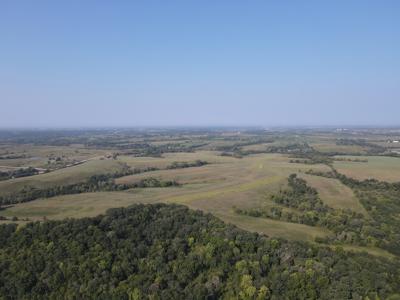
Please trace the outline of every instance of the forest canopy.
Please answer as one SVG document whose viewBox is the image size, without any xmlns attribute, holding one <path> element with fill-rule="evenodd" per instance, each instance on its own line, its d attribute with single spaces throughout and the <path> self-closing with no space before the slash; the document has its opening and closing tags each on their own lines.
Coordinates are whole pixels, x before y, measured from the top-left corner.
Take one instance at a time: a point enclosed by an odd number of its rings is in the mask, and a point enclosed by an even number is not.
<svg viewBox="0 0 400 300">
<path fill-rule="evenodd" d="M 0 225 L 0 298 L 11 299 L 31 299 L 56 298 L 62 295 L 69 299 L 252 299 L 384 299 L 388 297 L 395 299 L 400 290 L 400 261 L 371 256 L 365 253 L 351 254 L 338 247 L 334 249 L 303 242 L 292 242 L 270 238 L 241 230 L 225 223 L 213 216 L 178 205 L 155 204 L 151 205 L 135 205 L 128 208 L 109 209 L 106 214 L 92 218 L 72 219 L 29 223 L 18 229 L 16 224 Z"/>
</svg>

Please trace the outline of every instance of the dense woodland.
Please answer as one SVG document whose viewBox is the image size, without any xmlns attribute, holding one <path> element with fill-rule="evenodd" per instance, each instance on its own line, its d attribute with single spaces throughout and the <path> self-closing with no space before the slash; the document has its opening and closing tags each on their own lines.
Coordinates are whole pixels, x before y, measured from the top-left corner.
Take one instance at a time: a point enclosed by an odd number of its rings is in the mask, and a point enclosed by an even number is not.
<svg viewBox="0 0 400 300">
<path fill-rule="evenodd" d="M 400 285 L 400 265 L 398 260 L 389 260 L 362 254 L 353 254 L 345 252 L 339 248 L 335 250 L 310 244 L 273 239 L 240 230 L 233 226 L 225 224 L 213 216 L 175 205 L 155 204 L 108 210 L 106 215 L 90 218 L 30 223 L 18 230 L 16 224 L 0 225 L 0 298 L 11 299 L 29 298 L 34 299 L 57 298 L 61 295 L 71 299 L 245 299 L 399 299 Z"/>
</svg>

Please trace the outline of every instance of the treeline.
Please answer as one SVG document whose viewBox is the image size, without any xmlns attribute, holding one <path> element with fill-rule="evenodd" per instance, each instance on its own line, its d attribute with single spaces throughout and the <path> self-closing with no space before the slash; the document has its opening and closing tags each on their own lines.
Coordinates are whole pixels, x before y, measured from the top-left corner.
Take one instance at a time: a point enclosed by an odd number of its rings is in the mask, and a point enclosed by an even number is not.
<svg viewBox="0 0 400 300">
<path fill-rule="evenodd" d="M 396 294 L 400 293 L 400 262 L 363 254 L 348 253 L 339 248 L 335 250 L 302 242 L 291 242 L 263 237 L 255 233 L 250 233 L 225 224 L 213 216 L 175 205 L 156 204 L 152 205 L 136 205 L 129 208 L 110 209 L 106 214 L 94 218 L 72 219 L 30 223 L 17 230 L 17 224 L 0 225 L 0 299 L 56 299 L 61 296 L 67 299 L 287 299 L 396 299 Z"/>
<path fill-rule="evenodd" d="M 194 167 L 200 167 L 209 164 L 209 162 L 202 160 L 197 160 L 192 162 L 184 161 L 176 161 L 171 163 L 171 164 L 166 166 L 165 169 L 169 170 L 170 169 L 178 169 Z M 130 172 L 126 172 L 129 174 L 123 175 L 124 176 L 129 175 L 140 174 L 138 173 L 148 172 L 152 171 L 163 170 L 163 168 L 151 167 L 147 167 L 143 168 L 130 168 Z M 123 177 L 122 176 L 118 176 L 121 177 Z"/>
<path fill-rule="evenodd" d="M 138 156 L 161 157 L 161 155 L 165 153 L 184 152 L 194 152 L 198 148 L 208 143 L 174 143 L 174 142 L 157 145 L 146 142 L 132 142 L 130 143 L 125 140 L 121 141 L 104 138 L 105 139 L 99 139 L 91 140 L 84 145 L 89 148 L 113 149 L 118 150 L 124 150 L 123 155 L 129 155 Z"/>
<path fill-rule="evenodd" d="M 248 146 L 260 144 L 265 144 L 272 143 L 276 140 L 275 139 L 270 137 L 264 138 L 260 137 L 248 138 L 250 137 L 242 138 L 234 138 L 224 137 L 223 140 L 226 141 L 237 141 L 237 142 L 230 145 L 225 145 L 214 147 L 213 150 L 227 152 L 236 153 L 234 152 L 244 151 L 240 149 L 245 146 Z"/>
<path fill-rule="evenodd" d="M 179 186 L 179 183 L 174 180 L 162 180 L 151 177 L 142 179 L 138 182 L 127 184 L 116 184 L 114 178 L 115 174 L 106 174 L 104 175 L 96 175 L 92 176 L 85 182 L 67 185 L 58 186 L 47 188 L 24 187 L 19 192 L 8 195 L 0 196 L 0 205 L 6 205 L 26 202 L 35 200 L 41 198 L 49 198 L 62 195 L 77 194 L 90 192 L 109 191 L 121 191 L 134 188 L 161 187 Z"/>
<path fill-rule="evenodd" d="M 3 172 L 5 171 L 0 171 L 0 181 L 15 178 L 30 176 L 39 174 L 39 171 L 36 169 L 32 167 L 27 167 L 29 168 L 22 168 L 15 170 L 9 171 Z"/>
<path fill-rule="evenodd" d="M 351 158 L 342 158 L 336 157 L 332 160 L 337 161 L 353 162 L 357 162 L 366 163 L 368 162 L 368 159 Z"/>
<path fill-rule="evenodd" d="M 294 143 L 290 144 L 281 146 L 268 146 L 264 149 L 256 150 L 243 150 L 240 145 L 227 146 L 219 147 L 218 150 L 223 150 L 223 152 L 219 155 L 224 156 L 229 156 L 237 158 L 241 158 L 249 155 L 267 153 L 272 153 L 289 154 L 293 156 L 293 157 L 297 157 L 305 155 L 305 154 L 314 152 L 313 148 L 306 143 Z M 273 143 L 272 139 L 269 143 Z M 250 142 L 249 145 L 253 145 Z"/>
<path fill-rule="evenodd" d="M 268 153 L 273 153 L 292 154 L 301 154 L 310 153 L 314 151 L 315 150 L 311 147 L 310 147 L 308 143 L 293 143 L 288 145 L 280 146 L 269 146 L 266 151 Z"/>
<path fill-rule="evenodd" d="M 24 154 L 2 154 L 4 155 L 0 155 L 0 160 L 13 159 L 21 159 L 26 158 L 28 157 Z"/>
<path fill-rule="evenodd" d="M 243 158 L 243 154 L 242 153 L 238 151 L 234 152 L 224 152 L 226 151 L 222 152 L 221 151 L 220 156 L 231 157 L 238 158 L 240 158 L 238 159 Z"/>
<path fill-rule="evenodd" d="M 340 139 L 336 140 L 336 145 L 356 146 L 360 146 L 364 148 L 366 148 L 367 153 L 371 155 L 374 155 L 384 153 L 386 150 L 386 148 L 377 144 L 371 143 L 363 139 Z"/>
<path fill-rule="evenodd" d="M 360 180 L 348 177 L 332 168 L 331 172 L 318 172 L 310 170 L 307 173 L 314 175 L 337 179 L 342 183 L 352 189 L 362 205 L 364 206 L 372 220 L 369 225 L 368 230 L 374 237 L 377 240 L 376 243 L 383 248 L 395 254 L 400 255 L 400 203 L 399 199 L 400 191 L 400 182 L 390 183 L 374 179 Z"/>
<path fill-rule="evenodd" d="M 329 166 L 331 166 L 334 161 L 357 162 L 368 162 L 368 160 L 366 159 L 352 158 L 334 157 L 338 155 L 343 155 L 343 153 L 335 152 L 324 153 L 320 152 L 314 150 L 313 152 L 305 153 L 298 153 L 294 155 L 290 156 L 294 158 L 290 160 L 290 163 L 315 164 L 325 164 Z M 360 154 L 353 154 L 349 153 L 349 154 L 354 155 L 362 155 Z"/>
<path fill-rule="evenodd" d="M 288 178 L 289 188 L 281 191 L 271 197 L 274 202 L 282 207 L 274 207 L 267 209 L 264 208 L 242 209 L 235 208 L 236 213 L 259 217 L 269 218 L 314 226 L 324 227 L 332 231 L 334 235 L 316 239 L 317 242 L 334 243 L 346 243 L 364 246 L 371 246 L 383 248 L 396 255 L 400 255 L 399 228 L 394 227 L 399 223 L 389 222 L 390 218 L 388 209 L 385 210 L 386 219 L 383 224 L 383 217 L 380 213 L 378 217 L 374 214 L 370 218 L 348 209 L 334 209 L 323 203 L 315 189 L 307 185 L 305 180 L 297 177 L 295 173 Z M 372 208 L 371 202 L 369 209 L 364 200 L 363 204 L 369 212 Z M 394 212 L 395 214 L 400 212 L 398 208 Z"/>
<path fill-rule="evenodd" d="M 400 192 L 400 181 L 391 183 L 389 182 L 381 181 L 374 179 L 358 180 L 347 176 L 338 172 L 335 168 L 331 167 L 331 171 L 325 172 L 310 170 L 306 171 L 307 174 L 338 179 L 342 183 L 347 186 L 353 189 L 370 190 L 375 190 L 381 191 L 388 190 L 392 190 L 396 193 Z"/>
<path fill-rule="evenodd" d="M 365 159 L 348 159 L 334 158 L 338 155 L 343 155 L 347 153 L 335 151 L 325 152 L 320 152 L 315 149 L 306 142 L 290 143 L 286 145 L 276 145 L 266 146 L 265 149 L 251 150 L 244 150 L 241 148 L 245 145 L 250 145 L 262 143 L 262 142 L 259 141 L 255 142 L 247 142 L 232 144 L 234 145 L 216 147 L 216 150 L 222 151 L 221 156 L 229 156 L 237 158 L 241 158 L 248 155 L 266 153 L 274 153 L 287 154 L 291 157 L 290 163 L 319 164 L 324 164 L 331 165 L 334 160 L 341 160 L 359 162 L 365 162 Z M 365 147 L 365 152 L 359 152 L 349 151 L 347 155 L 369 155 L 400 156 L 396 153 L 386 153 L 387 148 L 372 143 L 368 143 L 363 140 L 340 139 L 336 141 L 336 145 L 357 145 Z M 275 140 L 270 140 L 269 144 Z"/>
<path fill-rule="evenodd" d="M 177 162 L 179 161 L 174 162 L 170 165 L 167 166 L 166 169 L 177 169 L 193 167 L 200 167 L 205 165 L 209 163 L 206 161 L 201 160 L 197 160 L 193 162 Z"/>
<path fill-rule="evenodd" d="M 291 174 L 288 179 L 288 183 L 289 189 L 285 190 L 281 190 L 278 194 L 272 195 L 271 198 L 275 203 L 289 207 L 293 207 L 298 209 L 302 211 L 311 210 L 319 211 L 324 212 L 328 210 L 328 207 L 324 205 L 321 199 L 319 198 L 317 190 L 307 185 L 306 181 L 295 174 Z"/>
<path fill-rule="evenodd" d="M 176 186 L 180 185 L 174 180 L 161 180 L 151 177 L 143 179 L 135 183 L 127 184 L 116 184 L 114 179 L 126 176 L 159 170 L 162 169 L 154 167 L 136 168 L 131 168 L 125 164 L 122 168 L 122 170 L 114 173 L 95 175 L 91 176 L 87 181 L 80 183 L 58 186 L 47 188 L 37 188 L 30 186 L 26 186 L 16 193 L 0 196 L 0 205 L 6 205 L 26 202 L 35 200 L 41 198 L 48 198 L 61 195 L 76 194 L 89 192 L 106 191 L 121 191 L 133 188 L 154 187 L 165 187 Z M 200 160 L 193 162 L 174 162 L 166 167 L 166 169 L 173 169 L 193 167 L 199 167 L 208 164 L 208 162 Z"/>
<path fill-rule="evenodd" d="M 331 165 L 333 161 L 332 157 L 328 155 L 316 152 L 312 152 L 310 153 L 306 153 L 300 154 L 300 153 L 293 155 L 289 156 L 293 158 L 288 162 L 293 163 L 297 163 L 313 165 L 314 164 L 324 164 Z"/>
</svg>

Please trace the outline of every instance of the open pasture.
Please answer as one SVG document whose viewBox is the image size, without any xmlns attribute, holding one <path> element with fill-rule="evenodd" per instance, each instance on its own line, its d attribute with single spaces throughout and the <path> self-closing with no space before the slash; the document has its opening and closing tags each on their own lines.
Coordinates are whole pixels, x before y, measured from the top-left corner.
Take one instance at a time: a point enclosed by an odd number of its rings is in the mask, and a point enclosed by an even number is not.
<svg viewBox="0 0 400 300">
<path fill-rule="evenodd" d="M 169 153 L 165 153 L 160 157 L 138 157 L 126 155 L 118 155 L 118 161 L 125 163 L 130 167 L 139 169 L 143 168 L 152 167 L 162 169 L 164 169 L 169 166 L 174 162 L 193 162 L 197 160 L 201 160 L 206 161 L 211 164 L 223 163 L 236 160 L 235 158 L 223 156 L 219 156 L 219 152 L 209 151 L 200 151 L 196 152 L 189 152 Z"/>
<path fill-rule="evenodd" d="M 326 134 L 307 135 L 300 132 L 287 133 L 259 133 L 258 135 L 237 133 L 188 136 L 183 134 L 131 136 L 117 133 L 90 138 L 85 141 L 91 146 L 86 148 L 81 144 L 76 143 L 69 146 L 35 146 L 24 144 L 17 144 L 12 147 L 2 144 L 1 153 L 27 153 L 25 158 L 3 160 L 7 167 L 34 166 L 32 167 L 48 166 L 49 158 L 60 157 L 66 161 L 84 161 L 79 165 L 60 169 L 44 174 L 0 181 L 0 195 L 17 192 L 26 186 L 45 188 L 83 182 L 93 175 L 113 173 L 123 169 L 125 164 L 134 169 L 157 169 L 114 179 L 117 184 L 133 184 L 150 177 L 165 181 L 174 180 L 182 185 L 164 188 L 138 188 L 122 191 L 85 193 L 52 197 L 3 207 L 0 211 L 0 215 L 8 218 L 17 217 L 19 223 L 23 224 L 27 218 L 31 220 L 74 218 L 93 216 L 103 213 L 109 208 L 127 206 L 137 203 L 153 203 L 158 202 L 183 204 L 189 207 L 211 213 L 226 221 L 246 230 L 256 231 L 267 235 L 295 240 L 314 241 L 316 237 L 333 236 L 333 231 L 319 227 L 265 218 L 260 218 L 237 214 L 235 208 L 245 209 L 262 208 L 267 210 L 278 205 L 269 197 L 286 187 L 288 175 L 296 173 L 306 180 L 309 185 L 317 189 L 322 200 L 331 207 L 338 209 L 348 209 L 368 215 L 350 188 L 343 185 L 338 180 L 304 174 L 309 169 L 324 172 L 330 171 L 330 166 L 322 164 L 291 163 L 297 155 L 302 155 L 304 151 L 313 155 L 326 155 L 332 158 L 333 153 L 343 153 L 340 158 L 368 159 L 368 163 L 343 161 L 335 161 L 334 166 L 340 172 L 358 179 L 357 174 L 368 175 L 372 178 L 387 180 L 383 175 L 390 175 L 393 182 L 396 174 L 400 175 L 400 165 L 397 171 L 393 172 L 400 158 L 349 156 L 353 153 L 366 153 L 368 148 L 355 144 L 337 145 L 336 141 L 343 138 L 352 139 L 346 135 Z M 193 163 L 197 160 L 207 161 L 207 165 L 173 169 L 167 168 L 175 162 Z M 269 151 L 274 148 L 280 153 L 262 153 L 250 155 L 244 153 L 236 157 L 228 156 L 220 156 L 222 152 Z M 364 251 L 380 255 L 386 254 L 369 247 L 358 247 L 347 250 Z M 281 208 L 289 212 L 292 208 Z M 118 154 L 111 159 L 112 154 Z"/>
<path fill-rule="evenodd" d="M 89 149 L 85 148 L 81 145 L 59 146 L 46 146 L 28 145 L 24 144 L 20 145 L 3 145 L 0 151 L 2 159 L 0 159 L 0 167 L 11 167 L 15 168 L 18 167 L 23 168 L 27 167 L 46 168 L 51 168 L 48 163 L 50 159 L 54 159 L 59 158 L 65 162 L 81 161 L 103 156 L 110 152 L 106 150 L 94 149 Z M 14 156 L 17 158 L 5 158 L 10 156 Z"/>
<path fill-rule="evenodd" d="M 316 150 L 323 153 L 340 153 L 347 154 L 351 153 L 356 154 L 365 154 L 367 153 L 367 149 L 361 146 L 357 145 L 337 145 L 334 140 L 321 140 L 309 144 Z"/>
<path fill-rule="evenodd" d="M 400 158 L 391 157 L 373 156 L 346 156 L 346 158 L 359 159 L 367 159 L 369 162 L 359 162 L 337 161 L 334 162 L 334 166 L 339 172 L 344 174 L 350 177 L 361 180 L 368 179 L 376 179 L 384 181 L 392 182 L 396 182 L 400 181 Z"/>
<path fill-rule="evenodd" d="M 37 175 L 6 180 L 4 181 L 0 181 L 0 195 L 5 195 L 11 193 L 20 191 L 23 187 L 47 188 L 61 185 L 65 185 L 77 183 L 84 181 L 90 177 L 97 174 L 112 173 L 123 169 L 123 164 L 115 160 L 102 160 L 98 159 L 85 162 L 79 165 L 69 167 L 61 169 L 48 173 Z"/>
<path fill-rule="evenodd" d="M 317 235 L 322 237 L 330 233 L 324 229 L 298 224 L 236 215 L 233 210 L 234 207 L 248 208 L 261 206 L 270 198 L 267 196 L 286 186 L 288 176 L 292 173 L 309 169 L 307 165 L 290 163 L 288 157 L 277 154 L 264 154 L 248 156 L 241 159 L 219 156 L 212 152 L 205 152 L 195 153 L 171 154 L 161 158 L 149 159 L 152 163 L 158 160 L 177 161 L 177 156 L 181 156 L 181 161 L 190 161 L 194 159 L 205 159 L 214 163 L 205 166 L 180 169 L 154 171 L 118 178 L 116 183 L 132 183 L 144 178 L 153 177 L 168 180 L 176 180 L 184 185 L 178 187 L 133 189 L 121 192 L 102 192 L 60 196 L 46 199 L 41 199 L 26 203 L 18 204 L 0 211 L 0 215 L 41 220 L 45 217 L 49 219 L 61 219 L 67 217 L 80 217 L 91 216 L 103 213 L 109 208 L 130 205 L 136 203 L 142 203 L 163 202 L 184 204 L 195 209 L 200 209 L 214 214 L 229 222 L 233 223 L 242 228 L 256 231 L 271 235 L 312 241 Z M 144 163 L 144 158 L 132 158 L 129 164 L 135 166 L 137 162 Z M 313 165 L 313 169 L 323 171 L 329 170 L 325 165 Z M 111 161 L 98 161 L 117 164 L 122 161 Z"/>
<path fill-rule="evenodd" d="M 308 184 L 317 190 L 322 201 L 327 205 L 333 208 L 338 209 L 348 209 L 367 215 L 365 208 L 361 204 L 350 188 L 346 186 L 336 179 L 310 175 L 305 174 L 301 174 L 301 177 L 306 180 Z"/>
</svg>

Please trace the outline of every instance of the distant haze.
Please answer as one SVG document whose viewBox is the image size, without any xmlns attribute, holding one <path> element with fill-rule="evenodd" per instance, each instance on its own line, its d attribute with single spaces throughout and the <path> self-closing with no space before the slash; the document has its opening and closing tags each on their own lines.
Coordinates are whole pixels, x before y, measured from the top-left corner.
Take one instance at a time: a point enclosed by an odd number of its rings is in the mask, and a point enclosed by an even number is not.
<svg viewBox="0 0 400 300">
<path fill-rule="evenodd" d="M 400 1 L 136 1 L 10 1 L 0 1 L 0 127 L 158 126 L 255 125 L 263 126 L 324 125 L 400 125 Z"/>
</svg>

